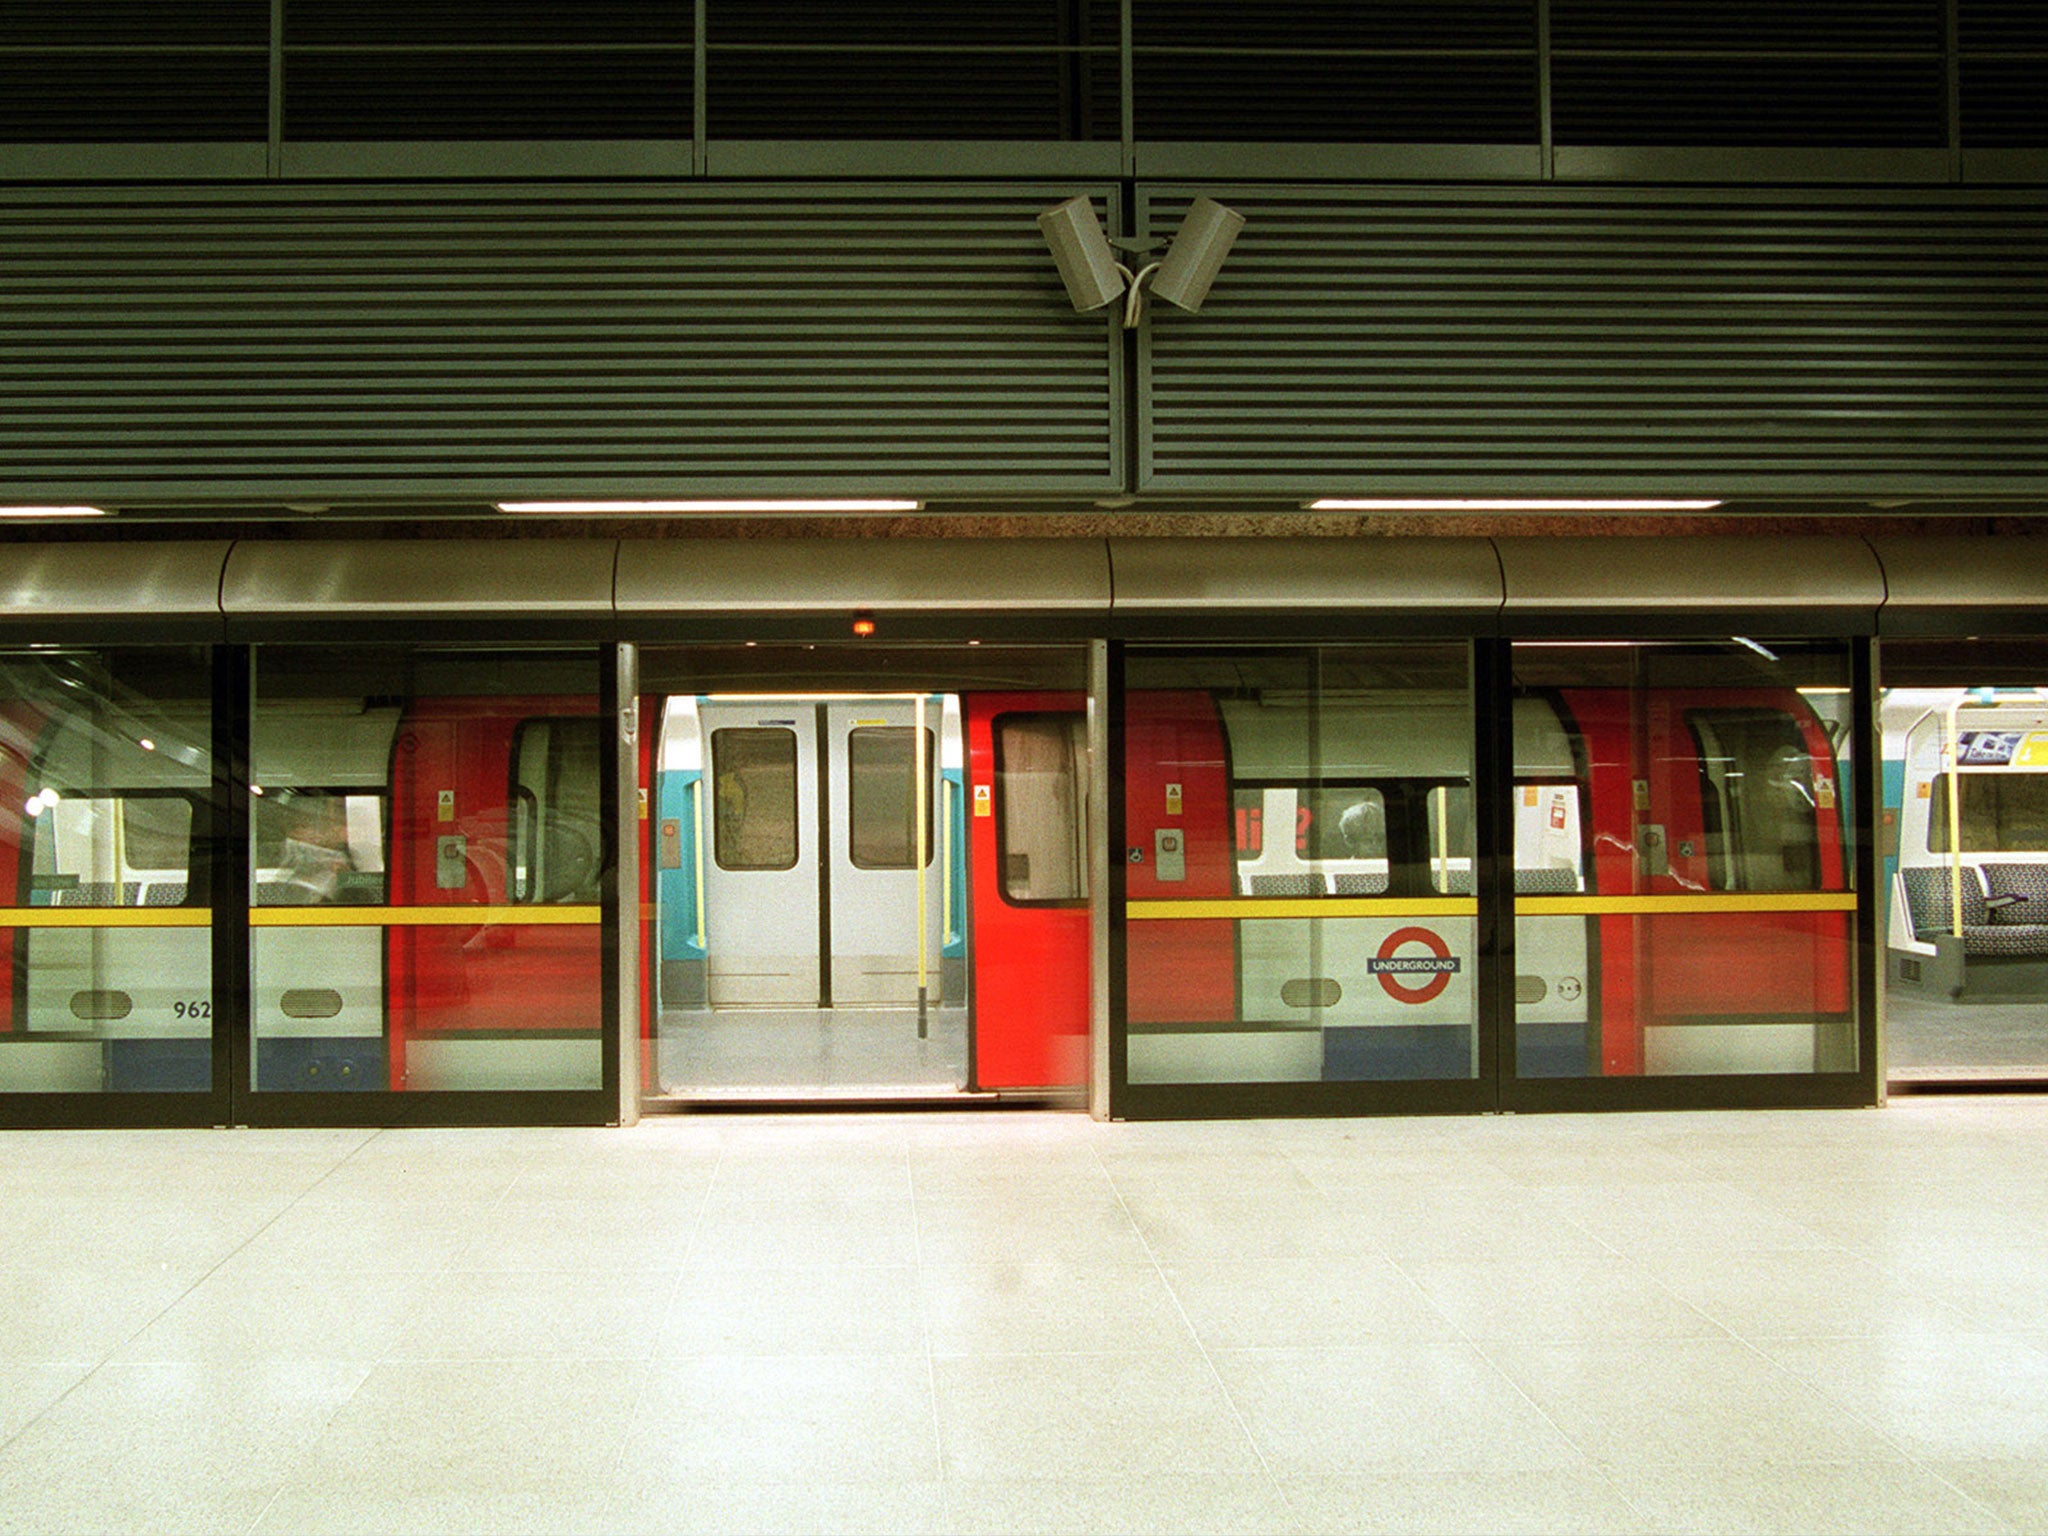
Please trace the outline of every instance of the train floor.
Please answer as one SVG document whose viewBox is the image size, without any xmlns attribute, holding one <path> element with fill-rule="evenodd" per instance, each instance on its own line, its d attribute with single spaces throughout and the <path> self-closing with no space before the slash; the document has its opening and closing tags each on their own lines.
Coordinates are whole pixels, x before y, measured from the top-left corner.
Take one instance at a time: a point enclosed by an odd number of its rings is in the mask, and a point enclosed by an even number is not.
<svg viewBox="0 0 2048 1536">
<path fill-rule="evenodd" d="M 966 1007 L 928 1007 L 921 1035 L 917 1008 L 666 1010 L 659 1016 L 655 1060 L 658 1093 L 687 1097 L 947 1094 L 964 1088 L 969 1051 Z"/>
<path fill-rule="evenodd" d="M 625 1130 L 16 1132 L 0 1143 L 0 1528 L 8 1531 L 403 1532 L 1159 1531 L 1992 1532 L 2048 1528 L 2048 1098 L 1903 1099 L 1886 1109 L 1109 1125 L 1050 1111 L 662 1116 Z"/>
<path fill-rule="evenodd" d="M 2000 1077 L 2048 1078 L 2048 1002 L 1959 1004 L 1893 988 L 1885 999 L 1886 1055 L 1887 1075 L 1894 1080 L 1993 1079 Z"/>
</svg>

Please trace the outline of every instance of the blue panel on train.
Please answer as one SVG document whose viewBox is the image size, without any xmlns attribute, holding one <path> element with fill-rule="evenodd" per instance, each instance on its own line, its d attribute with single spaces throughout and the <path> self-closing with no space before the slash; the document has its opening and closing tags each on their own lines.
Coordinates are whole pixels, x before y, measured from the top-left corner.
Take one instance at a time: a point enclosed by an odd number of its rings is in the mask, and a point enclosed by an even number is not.
<svg viewBox="0 0 2048 1536">
<path fill-rule="evenodd" d="M 385 1043 L 381 1038 L 348 1039 L 284 1038 L 258 1041 L 256 1085 L 260 1092 L 329 1091 L 371 1091 L 389 1087 Z"/>
<path fill-rule="evenodd" d="M 205 1038 L 160 1040 L 126 1039 L 107 1042 L 105 1049 L 106 1090 L 112 1092 L 207 1092 L 212 1086 L 212 1042 Z"/>
<path fill-rule="evenodd" d="M 1589 1075 L 1588 1026 L 1582 1023 L 1523 1023 L 1516 1026 L 1516 1075 L 1523 1079 L 1582 1077 Z"/>
<path fill-rule="evenodd" d="M 1324 1051 L 1323 1078 L 1328 1081 L 1418 1080 L 1466 1079 L 1473 1075 L 1471 1032 L 1466 1026 L 1413 1026 L 1332 1027 L 1323 1031 Z"/>
</svg>

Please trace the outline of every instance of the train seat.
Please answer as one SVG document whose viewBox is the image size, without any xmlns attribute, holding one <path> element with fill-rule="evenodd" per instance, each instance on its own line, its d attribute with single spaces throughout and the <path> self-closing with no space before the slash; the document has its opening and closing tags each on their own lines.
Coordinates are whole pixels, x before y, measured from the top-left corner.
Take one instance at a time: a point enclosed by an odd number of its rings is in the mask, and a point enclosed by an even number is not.
<svg viewBox="0 0 2048 1536">
<path fill-rule="evenodd" d="M 1962 865 L 1961 876 L 1963 954 L 1973 957 L 2048 956 L 2048 865 L 1991 865 L 1991 885 L 1987 891 L 1985 870 L 1973 865 Z M 1928 942 L 1953 934 L 1952 873 L 1948 866 L 1903 867 L 1899 872 L 1917 939 Z"/>
</svg>

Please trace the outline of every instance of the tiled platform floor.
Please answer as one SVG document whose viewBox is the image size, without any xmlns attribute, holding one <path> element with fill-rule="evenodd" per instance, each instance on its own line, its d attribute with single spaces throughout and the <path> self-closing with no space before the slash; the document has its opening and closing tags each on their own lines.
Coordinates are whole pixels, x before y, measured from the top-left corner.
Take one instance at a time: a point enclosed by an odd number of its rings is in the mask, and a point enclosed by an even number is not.
<svg viewBox="0 0 2048 1536">
<path fill-rule="evenodd" d="M 1880 1111 L 1112 1126 L 1050 1113 L 664 1118 L 630 1130 L 0 1134 L 0 1531 L 84 1531 L 2048 1531 L 2048 1099 L 1912 1100 Z"/>
</svg>

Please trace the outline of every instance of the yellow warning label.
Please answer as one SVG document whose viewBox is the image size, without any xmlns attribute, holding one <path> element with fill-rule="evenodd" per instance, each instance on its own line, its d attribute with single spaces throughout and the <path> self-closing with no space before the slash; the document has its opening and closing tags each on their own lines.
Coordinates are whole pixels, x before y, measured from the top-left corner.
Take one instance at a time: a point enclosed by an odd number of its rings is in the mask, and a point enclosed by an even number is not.
<svg viewBox="0 0 2048 1536">
<path fill-rule="evenodd" d="M 455 792 L 452 788 L 438 791 L 437 804 L 437 820 L 441 822 L 452 822 L 455 818 Z"/>
<path fill-rule="evenodd" d="M 1828 778 L 1819 778 L 1815 783 L 1817 806 L 1821 809 L 1833 809 L 1836 803 L 1836 793 L 1835 782 Z"/>
<path fill-rule="evenodd" d="M 1525 786 L 1522 792 L 1522 802 L 1525 807 L 1534 808 L 1538 803 L 1540 790 L 1535 786 Z"/>
<path fill-rule="evenodd" d="M 1916 785 L 1916 798 L 1927 799 L 1931 797 L 1931 781 L 1922 781 Z"/>
<path fill-rule="evenodd" d="M 1183 814 L 1183 792 L 1181 783 L 1167 783 L 1165 787 L 1165 813 L 1170 816 L 1177 816 Z"/>
<path fill-rule="evenodd" d="M 992 817 L 992 799 L 991 786 L 984 784 L 976 784 L 973 790 L 974 814 L 977 818 Z"/>
<path fill-rule="evenodd" d="M 1647 811 L 1650 807 L 1650 791 L 1649 782 L 1645 779 L 1637 779 L 1633 781 L 1634 804 L 1636 811 Z"/>
<path fill-rule="evenodd" d="M 645 787 L 638 787 L 637 794 L 638 815 L 640 820 L 645 821 L 649 819 L 649 790 Z"/>
</svg>

